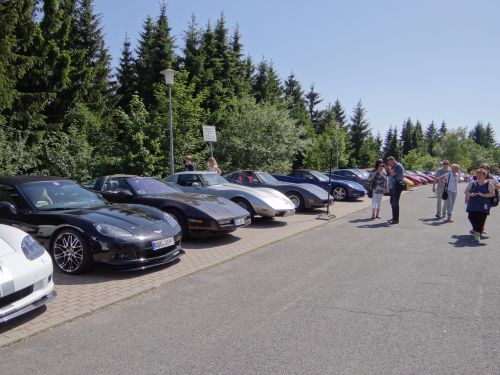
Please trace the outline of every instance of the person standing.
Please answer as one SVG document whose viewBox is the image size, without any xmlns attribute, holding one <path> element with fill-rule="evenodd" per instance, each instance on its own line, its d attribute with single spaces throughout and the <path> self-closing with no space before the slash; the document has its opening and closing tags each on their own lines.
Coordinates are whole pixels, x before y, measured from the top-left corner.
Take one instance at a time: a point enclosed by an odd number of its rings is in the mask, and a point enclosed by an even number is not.
<svg viewBox="0 0 500 375">
<path fill-rule="evenodd" d="M 398 224 L 400 211 L 399 206 L 399 202 L 404 183 L 404 169 L 400 162 L 399 164 L 395 158 L 396 157 L 390 156 L 387 160 L 387 166 L 386 170 L 389 177 L 389 181 L 388 183 L 390 195 L 390 202 L 392 210 L 392 219 L 388 220 L 389 224 Z"/>
<path fill-rule="evenodd" d="M 451 169 L 448 173 L 439 177 L 440 182 L 444 182 L 444 183 L 447 188 L 448 197 L 446 201 L 447 219 L 449 223 L 453 222 L 452 215 L 453 210 L 458 190 L 458 183 L 460 176 L 460 167 L 456 164 L 452 164 Z"/>
<path fill-rule="evenodd" d="M 441 168 L 437 169 L 435 173 L 435 179 L 434 179 L 432 191 L 437 194 L 437 205 L 436 218 L 445 218 L 447 211 L 447 206 L 446 202 L 443 202 L 442 195 L 444 188 L 445 184 L 444 180 L 439 178 L 450 172 L 449 167 L 449 160 L 444 160 L 441 164 Z M 436 187 L 436 182 L 437 184 L 437 190 Z"/>
<path fill-rule="evenodd" d="M 495 193 L 495 189 L 492 181 L 486 179 L 487 173 L 484 169 L 480 169 L 476 171 L 476 181 L 471 181 L 465 191 L 465 202 L 467 207 L 466 210 L 468 213 L 468 218 L 472 226 L 472 231 L 470 232 L 474 235 L 474 239 L 479 243 L 487 216 L 489 215 L 491 204 L 490 198 L 494 196 Z"/>
<path fill-rule="evenodd" d="M 376 161 L 374 168 L 371 172 L 369 179 L 371 181 L 372 193 L 372 219 L 380 218 L 380 212 L 382 199 L 387 189 L 387 180 L 384 168 L 383 160 L 381 159 Z"/>
<path fill-rule="evenodd" d="M 222 172 L 220 168 L 219 168 L 215 158 L 213 157 L 209 157 L 208 160 L 208 171 L 215 172 L 221 175 Z"/>
<path fill-rule="evenodd" d="M 191 155 L 187 155 L 184 159 L 184 170 L 187 171 L 194 171 L 195 169 L 193 162 L 193 159 Z"/>
</svg>

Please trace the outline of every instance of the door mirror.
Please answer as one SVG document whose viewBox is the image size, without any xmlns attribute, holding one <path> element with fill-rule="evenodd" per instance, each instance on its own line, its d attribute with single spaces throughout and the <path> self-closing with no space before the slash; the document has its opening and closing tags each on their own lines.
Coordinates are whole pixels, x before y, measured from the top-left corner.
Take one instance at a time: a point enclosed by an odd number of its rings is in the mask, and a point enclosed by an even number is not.
<svg viewBox="0 0 500 375">
<path fill-rule="evenodd" d="M 126 189 L 122 189 L 117 191 L 118 195 L 124 197 L 128 197 L 133 196 L 133 194 L 130 190 Z"/>
<path fill-rule="evenodd" d="M 10 216 L 17 215 L 17 210 L 15 206 L 9 202 L 5 201 L 0 201 L 0 214 L 2 214 L 2 216 Z"/>
<path fill-rule="evenodd" d="M 199 182 L 193 182 L 191 186 L 195 188 L 201 188 L 201 186 Z"/>
</svg>

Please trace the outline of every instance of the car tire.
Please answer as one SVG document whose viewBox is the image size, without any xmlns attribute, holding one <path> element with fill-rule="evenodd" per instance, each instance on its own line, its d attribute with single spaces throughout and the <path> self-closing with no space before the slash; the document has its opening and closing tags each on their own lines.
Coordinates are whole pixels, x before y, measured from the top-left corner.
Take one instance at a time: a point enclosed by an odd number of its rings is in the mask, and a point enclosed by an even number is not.
<svg viewBox="0 0 500 375">
<path fill-rule="evenodd" d="M 89 269 L 93 261 L 91 252 L 88 244 L 83 235 L 75 230 L 67 228 L 60 231 L 55 234 L 51 243 L 51 253 L 56 267 L 61 271 L 67 274 L 79 274 L 84 272 Z"/>
<path fill-rule="evenodd" d="M 285 194 L 294 204 L 296 210 L 300 210 L 304 209 L 305 206 L 304 199 L 301 194 L 295 191 L 290 191 Z"/>
<path fill-rule="evenodd" d="M 170 208 L 166 208 L 164 211 L 172 216 L 177 222 L 181 228 L 182 233 L 182 238 L 185 239 L 189 238 L 189 229 L 186 217 L 184 215 L 182 212 L 176 209 Z"/>
<path fill-rule="evenodd" d="M 335 200 L 340 201 L 346 200 L 348 198 L 348 194 L 346 189 L 344 187 L 338 186 L 334 188 L 331 193 Z"/>
<path fill-rule="evenodd" d="M 255 214 L 255 212 L 253 208 L 249 202 L 246 199 L 242 198 L 233 198 L 232 201 L 237 204 L 241 207 L 248 211 L 250 214 L 251 220 L 253 221 Z"/>
</svg>

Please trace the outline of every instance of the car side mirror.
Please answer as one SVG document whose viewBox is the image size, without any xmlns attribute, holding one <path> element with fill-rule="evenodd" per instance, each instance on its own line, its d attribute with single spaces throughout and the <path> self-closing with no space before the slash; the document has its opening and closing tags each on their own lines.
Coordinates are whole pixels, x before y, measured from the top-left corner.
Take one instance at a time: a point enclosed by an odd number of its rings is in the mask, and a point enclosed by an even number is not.
<svg viewBox="0 0 500 375">
<path fill-rule="evenodd" d="M 191 186 L 195 188 L 201 188 L 201 186 L 199 182 L 193 182 Z"/>
<path fill-rule="evenodd" d="M 134 196 L 133 195 L 133 194 L 130 190 L 126 189 L 122 189 L 124 190 L 120 190 L 117 192 L 119 196 L 126 197 Z"/>
<path fill-rule="evenodd" d="M 9 202 L 5 201 L 0 201 L 0 213 L 2 213 L 5 215 L 10 216 L 17 215 L 17 210 L 15 206 Z"/>
</svg>

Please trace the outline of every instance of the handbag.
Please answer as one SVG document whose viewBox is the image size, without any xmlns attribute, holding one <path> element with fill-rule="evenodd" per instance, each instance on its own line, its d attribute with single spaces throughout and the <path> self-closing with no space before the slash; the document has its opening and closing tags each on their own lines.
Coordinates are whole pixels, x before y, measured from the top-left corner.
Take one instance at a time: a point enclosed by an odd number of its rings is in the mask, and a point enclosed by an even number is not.
<svg viewBox="0 0 500 375">
<path fill-rule="evenodd" d="M 490 206 L 493 207 L 497 207 L 499 203 L 499 191 L 495 189 L 495 196 L 491 197 L 490 200 Z"/>
<path fill-rule="evenodd" d="M 451 172 L 450 175 L 449 175 L 447 180 L 442 194 L 442 198 L 443 200 L 447 200 L 448 198 L 448 185 L 450 177 L 451 177 Z"/>
</svg>

